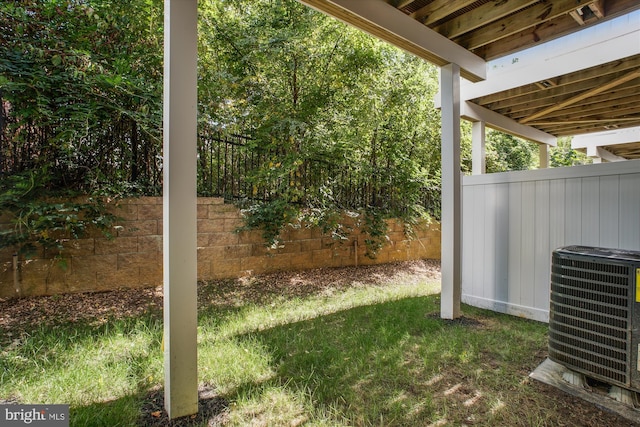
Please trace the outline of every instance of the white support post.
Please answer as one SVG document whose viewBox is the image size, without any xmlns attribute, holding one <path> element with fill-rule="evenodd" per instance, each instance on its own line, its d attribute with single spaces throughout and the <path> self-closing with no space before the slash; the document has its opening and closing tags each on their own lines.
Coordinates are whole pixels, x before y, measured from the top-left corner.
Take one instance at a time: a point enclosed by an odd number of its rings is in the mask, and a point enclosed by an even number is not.
<svg viewBox="0 0 640 427">
<path fill-rule="evenodd" d="M 453 319 L 460 316 L 461 292 L 461 243 L 462 239 L 461 214 L 461 206 L 460 129 L 460 67 L 454 63 L 441 67 L 440 89 L 442 96 L 441 116 L 442 120 L 441 170 L 442 182 L 441 186 L 442 196 L 441 245 L 441 268 L 442 272 L 441 289 L 441 317 L 445 319 Z"/>
<path fill-rule="evenodd" d="M 485 128 L 485 122 L 481 121 L 473 122 L 472 129 L 472 174 L 477 175 L 486 174 L 486 158 L 485 139 L 486 135 Z"/>
<path fill-rule="evenodd" d="M 197 0 L 164 0 L 164 61 L 163 152 L 163 251 L 165 407 L 170 419 L 198 413 L 197 342 L 197 198 L 196 190 L 197 118 Z"/>
<path fill-rule="evenodd" d="M 539 169 L 544 169 L 549 168 L 550 156 L 549 150 L 549 146 L 546 144 L 539 144 Z"/>
</svg>

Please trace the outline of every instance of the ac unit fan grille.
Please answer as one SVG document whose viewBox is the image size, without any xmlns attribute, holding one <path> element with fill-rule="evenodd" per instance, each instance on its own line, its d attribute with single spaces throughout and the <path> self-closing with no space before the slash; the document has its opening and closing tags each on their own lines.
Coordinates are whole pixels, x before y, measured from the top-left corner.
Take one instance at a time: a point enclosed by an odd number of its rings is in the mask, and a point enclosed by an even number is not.
<svg viewBox="0 0 640 427">
<path fill-rule="evenodd" d="M 549 354 L 552 359 L 603 380 L 629 386 L 630 376 L 628 365 L 630 335 L 629 289 L 630 266 L 564 257 L 554 253 L 551 280 L 551 304 L 549 332 Z"/>
</svg>

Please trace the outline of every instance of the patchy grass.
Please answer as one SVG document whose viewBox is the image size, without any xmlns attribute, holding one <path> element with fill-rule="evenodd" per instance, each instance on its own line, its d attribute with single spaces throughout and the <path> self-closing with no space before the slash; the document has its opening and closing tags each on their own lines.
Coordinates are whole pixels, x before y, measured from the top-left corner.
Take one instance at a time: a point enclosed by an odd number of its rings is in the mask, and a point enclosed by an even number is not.
<svg viewBox="0 0 640 427">
<path fill-rule="evenodd" d="M 204 284 L 200 286 L 199 333 L 199 377 L 203 394 L 199 416 L 175 421 L 172 425 L 285 426 L 424 426 L 464 425 L 485 426 L 627 425 L 631 424 L 533 381 L 527 375 L 545 358 L 547 325 L 464 306 L 462 319 L 446 321 L 439 318 L 439 281 L 416 263 L 395 265 L 384 270 L 369 268 L 293 273 Z M 71 403 L 71 426 L 110 426 L 169 425 L 162 411 L 162 317 L 157 303 L 141 303 L 145 310 L 127 309 L 117 313 L 86 316 L 56 310 L 56 321 L 30 324 L 27 312 L 0 321 L 0 403 Z M 65 304 L 59 299 L 32 299 L 30 314 L 41 304 Z M 87 297 L 86 304 L 100 306 L 105 293 Z M 0 302 L 1 313 L 12 312 L 12 307 L 26 302 Z"/>
</svg>

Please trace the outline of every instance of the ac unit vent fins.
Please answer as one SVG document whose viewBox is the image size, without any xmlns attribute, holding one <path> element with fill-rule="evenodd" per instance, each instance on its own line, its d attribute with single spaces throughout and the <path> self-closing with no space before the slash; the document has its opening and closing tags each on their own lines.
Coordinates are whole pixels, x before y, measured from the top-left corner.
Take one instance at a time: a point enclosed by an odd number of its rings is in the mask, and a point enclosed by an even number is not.
<svg viewBox="0 0 640 427">
<path fill-rule="evenodd" d="M 551 284 L 551 298 L 549 332 L 549 355 L 554 360 L 605 381 L 626 385 L 630 385 L 629 350 L 631 340 L 630 331 L 629 279 L 631 275 L 631 267 L 615 263 L 575 259 L 554 253 L 552 261 Z"/>
</svg>

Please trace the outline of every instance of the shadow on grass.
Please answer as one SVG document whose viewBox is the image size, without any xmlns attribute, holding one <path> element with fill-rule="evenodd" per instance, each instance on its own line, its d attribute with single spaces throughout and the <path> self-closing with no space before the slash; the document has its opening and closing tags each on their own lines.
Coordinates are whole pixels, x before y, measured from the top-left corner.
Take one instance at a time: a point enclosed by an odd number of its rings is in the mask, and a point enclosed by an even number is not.
<svg viewBox="0 0 640 427">
<path fill-rule="evenodd" d="M 527 375 L 545 357 L 546 325 L 463 305 L 463 318 L 453 321 L 439 319 L 439 294 L 403 298 L 367 305 L 359 305 L 328 311 L 320 305 L 327 300 L 309 298 L 298 301 L 310 310 L 304 320 L 295 321 L 298 312 L 284 310 L 270 327 L 249 323 L 238 329 L 227 329 L 224 336 L 217 335 L 219 330 L 254 310 L 267 314 L 278 307 L 254 303 L 243 305 L 241 300 L 201 307 L 200 318 L 202 341 L 200 408 L 198 416 L 169 421 L 163 409 L 164 397 L 158 383 L 162 364 L 159 349 L 162 327 L 161 313 L 156 311 L 132 318 L 110 320 L 102 325 L 65 324 L 32 329 L 12 354 L 15 361 L 0 360 L 6 373 L 21 369 L 20 374 L 27 382 L 41 381 L 37 376 L 43 372 L 49 377 L 42 381 L 56 381 L 50 371 L 68 369 L 64 359 L 82 349 L 105 344 L 105 359 L 77 365 L 96 370 L 96 379 L 117 380 L 110 370 L 114 366 L 120 366 L 119 376 L 131 379 L 124 394 L 113 388 L 115 399 L 71 407 L 71 426 L 153 426 L 260 425 L 271 426 L 324 425 L 384 425 L 388 426 L 421 425 L 557 425 L 567 418 L 562 397 L 548 398 L 549 391 L 528 383 Z M 253 369 L 242 365 L 245 361 L 259 359 L 261 366 L 248 375 L 227 378 L 216 366 L 205 366 L 206 360 L 220 360 L 205 354 L 213 348 L 226 353 L 224 360 L 238 371 Z M 615 421 L 572 402 L 573 413 L 585 413 L 580 425 L 615 425 Z M 346 294 L 331 294 L 331 301 L 342 300 Z M 99 358 L 104 356 L 98 350 L 89 354 Z M 235 356 L 255 352 L 246 359 Z M 147 381 L 150 371 L 155 378 Z"/>
<path fill-rule="evenodd" d="M 361 306 L 306 320 L 245 334 L 239 338 L 252 342 L 256 340 L 270 352 L 272 368 L 275 375 L 261 383 L 249 382 L 239 386 L 228 395 L 230 400 L 251 402 L 245 421 L 274 418 L 274 398 L 264 398 L 275 389 L 294 397 L 298 404 L 287 418 L 292 421 L 304 411 L 312 419 L 323 419 L 330 425 L 427 425 L 440 422 L 451 424 L 509 422 L 494 407 L 495 401 L 491 394 L 509 388 L 515 389 L 526 376 L 528 367 L 534 366 L 544 344 L 546 325 L 511 318 L 464 307 L 465 315 L 460 321 L 447 321 L 439 318 L 439 295 L 408 298 L 366 306 Z M 288 406 L 285 401 L 281 406 L 285 411 Z M 506 363 L 511 365 L 496 368 Z"/>
</svg>

